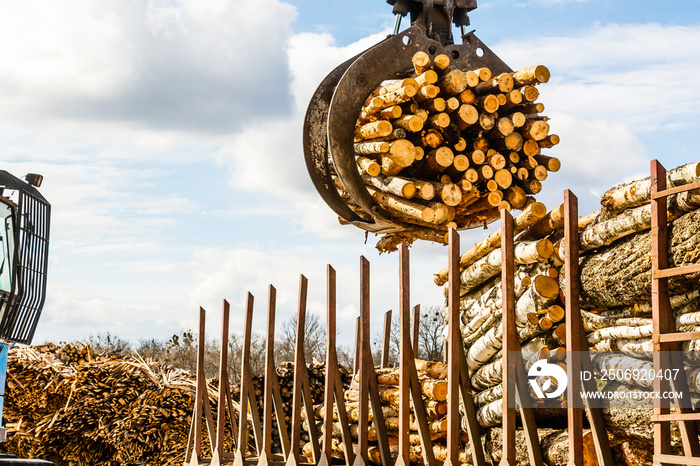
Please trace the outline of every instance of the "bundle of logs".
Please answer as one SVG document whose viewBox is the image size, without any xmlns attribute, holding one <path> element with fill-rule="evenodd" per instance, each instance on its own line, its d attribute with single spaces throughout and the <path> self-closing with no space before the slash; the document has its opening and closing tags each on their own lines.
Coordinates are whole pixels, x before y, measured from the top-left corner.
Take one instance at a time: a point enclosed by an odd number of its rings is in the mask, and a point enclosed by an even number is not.
<svg viewBox="0 0 700 466">
<path fill-rule="evenodd" d="M 600 211 L 579 219 L 580 255 L 580 300 L 582 320 L 595 370 L 599 375 L 620 369 L 636 370 L 638 374 L 650 373 L 652 344 L 651 297 L 650 179 L 646 178 L 610 189 L 602 197 Z M 515 319 L 526 368 L 543 358 L 566 369 L 564 364 L 566 331 L 563 323 L 565 294 L 563 224 L 563 205 L 543 215 L 526 216 L 527 211 L 515 217 Z M 479 422 L 492 436 L 502 421 L 502 346 L 501 255 L 499 230 L 460 256 L 461 328 Z M 669 196 L 669 267 L 700 263 L 700 189 Z M 606 409 L 606 425 L 616 455 L 622 455 L 627 464 L 649 464 L 653 447 L 653 428 L 650 409 Z M 700 329 L 700 274 L 696 273 L 670 279 L 670 290 L 676 326 L 679 331 L 696 331 Z M 699 181 L 700 163 L 692 163 L 668 171 L 669 188 Z M 557 427 L 566 422 L 566 410 L 537 409 L 538 397 L 532 396 L 538 427 Z M 626 387 L 616 383 L 608 389 L 632 391 L 652 391 L 652 380 L 642 377 L 628 379 Z M 687 357 L 690 391 L 700 391 L 700 359 Z M 436 283 L 447 288 L 447 268 L 435 276 Z M 683 344 L 683 350 L 690 351 L 700 348 L 699 340 Z M 566 450 L 560 458 L 551 457 L 548 464 L 566 464 Z M 674 426 L 675 443 L 680 444 L 680 435 Z"/>
<path fill-rule="evenodd" d="M 515 72 L 495 75 L 487 68 L 466 71 L 451 68 L 448 55 L 436 55 L 433 60 L 425 52 L 417 52 L 412 59 L 414 75 L 405 79 L 386 81 L 368 97 L 357 120 L 354 145 L 357 165 L 369 193 L 378 204 L 397 220 L 416 228 L 384 236 L 377 246 L 380 251 L 392 251 L 401 243 L 409 243 L 418 238 L 445 243 L 448 228 L 466 229 L 498 219 L 500 209 L 523 209 L 534 200 L 530 196 L 538 193 L 549 172 L 560 169 L 559 159 L 541 154 L 541 149 L 551 147 L 559 142 L 559 136 L 549 133 L 548 118 L 541 115 L 545 105 L 536 102 L 539 93 L 535 85 L 549 81 L 549 70 L 544 66 L 534 66 Z M 357 205 L 343 187 L 342 180 L 334 176 L 334 182 L 340 194 L 357 214 L 369 220 L 368 214 Z"/>
</svg>

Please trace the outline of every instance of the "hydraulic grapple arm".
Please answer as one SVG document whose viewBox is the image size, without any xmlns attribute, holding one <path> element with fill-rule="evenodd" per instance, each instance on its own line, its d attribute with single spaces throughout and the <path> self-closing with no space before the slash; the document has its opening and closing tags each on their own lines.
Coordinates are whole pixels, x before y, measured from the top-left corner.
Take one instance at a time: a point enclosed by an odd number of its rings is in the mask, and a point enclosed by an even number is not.
<svg viewBox="0 0 700 466">
<path fill-rule="evenodd" d="M 453 44 L 452 23 L 462 27 L 469 24 L 467 13 L 476 7 L 475 0 L 388 0 L 398 17 L 411 14 L 412 26 L 401 33 L 393 34 L 383 41 L 340 65 L 327 76 L 315 92 L 307 110 L 304 129 L 304 149 L 307 168 L 314 185 L 325 202 L 345 221 L 365 230 L 378 233 L 388 233 L 421 229 L 396 220 L 377 204 L 364 186 L 356 165 L 353 141 L 355 124 L 366 97 L 385 80 L 406 77 L 412 73 L 411 58 L 416 52 L 423 51 L 434 57 L 440 54 L 448 54 L 454 67 L 464 69 L 488 67 L 495 73 L 513 71 L 471 32 L 462 34 L 462 44 Z M 349 195 L 371 220 L 364 219 L 352 210 L 337 192 L 331 177 L 332 173 L 336 175 Z"/>
</svg>

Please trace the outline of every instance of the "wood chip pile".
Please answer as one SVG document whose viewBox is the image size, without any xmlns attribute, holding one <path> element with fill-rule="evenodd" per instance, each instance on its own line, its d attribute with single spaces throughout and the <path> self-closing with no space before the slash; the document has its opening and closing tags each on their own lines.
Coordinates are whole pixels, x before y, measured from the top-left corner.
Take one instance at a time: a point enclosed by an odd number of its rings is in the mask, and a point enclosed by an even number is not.
<svg viewBox="0 0 700 466">
<path fill-rule="evenodd" d="M 600 211 L 579 219 L 580 244 L 581 314 L 595 369 L 598 374 L 616 369 L 651 369 L 651 240 L 650 179 L 646 178 L 610 189 L 603 196 Z M 539 219 L 515 218 L 516 307 L 515 312 L 521 345 L 529 357 L 525 368 L 543 358 L 566 369 L 562 361 L 565 352 L 564 297 L 566 293 L 563 265 L 565 254 L 562 205 Z M 498 428 L 502 419 L 502 360 L 500 258 L 500 232 L 496 232 L 463 254 L 460 261 L 460 303 L 462 332 L 479 421 L 484 428 Z M 669 196 L 669 267 L 700 263 L 700 189 Z M 645 464 L 650 457 L 653 443 L 653 427 L 650 410 L 614 408 L 606 411 L 606 424 L 617 454 L 625 456 L 626 464 Z M 700 329 L 700 273 L 670 279 L 670 291 L 678 331 L 696 331 Z M 668 186 L 673 187 L 699 181 L 700 163 L 692 163 L 668 171 Z M 539 426 L 550 427 L 556 422 L 565 421 L 565 411 L 535 410 Z M 687 359 L 690 389 L 700 394 L 700 357 Z M 611 384 L 609 388 L 630 391 L 652 391 L 651 381 L 638 376 L 624 386 Z M 443 286 L 447 297 L 447 268 L 435 275 L 436 284 Z M 691 341 L 682 345 L 684 351 L 698 351 L 700 341 Z M 675 428 L 675 445 L 680 444 L 680 435 Z M 532 396 L 535 406 L 540 400 Z"/>
<path fill-rule="evenodd" d="M 464 70 L 452 68 L 448 55 L 436 55 L 432 61 L 425 52 L 417 52 L 413 58 L 413 75 L 406 79 L 386 81 L 368 97 L 357 121 L 355 132 L 355 149 L 357 165 L 367 189 L 376 202 L 397 220 L 410 225 L 405 232 L 387 235 L 376 245 L 381 252 L 395 250 L 398 244 L 411 242 L 417 238 L 446 243 L 445 235 L 449 228 L 465 229 L 484 224 L 498 218 L 500 209 L 523 209 L 542 188 L 542 183 L 550 172 L 560 170 L 559 159 L 541 154 L 541 149 L 550 148 L 559 142 L 559 136 L 550 133 L 548 118 L 542 115 L 544 104 L 535 102 L 540 94 L 535 85 L 549 81 L 549 70 L 544 66 L 534 66 L 514 72 L 495 75 L 487 68 Z M 364 218 L 370 219 L 345 190 L 341 179 L 334 177 L 335 186 L 351 208 Z"/>
</svg>

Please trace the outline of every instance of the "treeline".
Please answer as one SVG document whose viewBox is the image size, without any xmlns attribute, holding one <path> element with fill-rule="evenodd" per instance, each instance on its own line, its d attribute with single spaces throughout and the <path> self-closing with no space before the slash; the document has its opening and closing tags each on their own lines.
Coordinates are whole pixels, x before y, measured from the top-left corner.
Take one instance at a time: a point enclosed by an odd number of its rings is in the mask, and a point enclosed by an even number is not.
<svg viewBox="0 0 700 466">
<path fill-rule="evenodd" d="M 95 354 L 110 353 L 124 355 L 135 354 L 145 358 L 150 358 L 165 365 L 184 369 L 193 372 L 196 368 L 197 346 L 197 335 L 193 330 L 187 330 L 173 335 L 166 340 L 150 339 L 142 339 L 134 343 L 108 332 L 91 335 L 86 341 Z M 429 360 L 441 360 L 443 351 L 441 334 L 443 321 L 440 307 L 431 306 L 421 313 L 417 357 Z M 325 361 L 326 343 L 326 328 L 317 315 L 309 314 L 306 319 L 305 340 L 305 356 L 308 363 Z M 283 362 L 294 360 L 296 325 L 296 316 L 286 321 L 277 329 L 275 337 L 275 361 L 278 365 Z M 265 361 L 265 338 L 263 334 L 254 333 L 251 340 L 250 355 L 250 364 L 255 375 L 263 374 Z M 229 349 L 228 368 L 229 374 L 239 374 L 243 344 L 243 334 L 231 333 L 229 337 Z M 206 377 L 215 377 L 218 373 L 220 349 L 220 341 L 216 340 L 206 340 L 204 361 Z M 393 318 L 390 346 L 390 365 L 398 365 L 399 331 L 399 318 Z M 348 368 L 353 368 L 354 347 L 341 345 L 337 348 L 339 363 Z M 383 332 L 380 328 L 375 333 L 372 345 L 376 365 L 380 362 Z"/>
</svg>

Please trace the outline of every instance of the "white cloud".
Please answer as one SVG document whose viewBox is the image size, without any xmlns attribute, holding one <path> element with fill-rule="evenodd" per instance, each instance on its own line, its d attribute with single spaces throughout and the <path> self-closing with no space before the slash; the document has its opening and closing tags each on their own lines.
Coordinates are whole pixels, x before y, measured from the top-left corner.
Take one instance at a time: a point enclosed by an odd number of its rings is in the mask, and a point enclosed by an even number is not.
<svg viewBox="0 0 700 466">
<path fill-rule="evenodd" d="M 333 37 L 327 33 L 319 34 L 303 33 L 291 37 L 288 51 L 291 80 L 289 88 L 295 103 L 295 111 L 289 115 L 250 125 L 232 137 L 230 142 L 218 152 L 218 161 L 229 169 L 232 188 L 267 193 L 291 201 L 296 207 L 300 224 L 304 230 L 327 237 L 347 236 L 343 229 L 338 227 L 336 215 L 321 203 L 311 183 L 303 158 L 302 140 L 303 120 L 307 105 L 316 88 L 329 72 L 346 60 L 380 41 L 386 34 L 376 34 L 344 47 L 335 46 Z"/>
<path fill-rule="evenodd" d="M 385 30 L 379 33 L 370 35 L 344 47 L 335 46 L 335 39 L 330 34 L 324 33 L 320 34 L 308 33 L 295 34 L 290 40 L 288 52 L 290 71 L 293 80 L 291 89 L 296 105 L 297 111 L 303 114 L 315 90 L 328 73 L 350 58 L 378 43 L 384 39 L 389 31 Z"/>
<path fill-rule="evenodd" d="M 700 75 L 700 46 L 695 39 L 700 35 L 700 27 L 661 26 L 652 24 L 638 25 L 610 25 L 595 27 L 589 31 L 567 37 L 542 36 L 528 41 L 528 48 L 519 43 L 503 42 L 492 47 L 505 62 L 515 68 L 541 64 L 547 65 L 552 75 L 550 82 L 540 86 L 540 97 L 553 132 L 561 136 L 561 144 L 545 152 L 562 160 L 561 172 L 551 174 L 538 198 L 550 206 L 561 203 L 563 189 L 570 189 L 578 195 L 582 204 L 581 213 L 587 213 L 599 208 L 599 198 L 605 190 L 635 175 L 648 176 L 648 159 L 659 158 L 672 166 L 689 161 L 669 152 L 650 154 L 642 141 L 652 137 L 663 138 L 672 131 L 689 130 L 693 124 L 695 110 L 700 104 L 700 98 L 685 77 Z"/>
<path fill-rule="evenodd" d="M 568 37 L 533 37 L 524 48 L 521 42 L 504 42 L 493 47 L 504 60 L 515 68 L 541 64 L 548 65 L 552 74 L 551 82 L 541 87 L 542 100 L 548 112 L 564 112 L 589 119 L 603 119 L 615 124 L 624 124 L 633 132 L 668 130 L 692 127 L 695 110 L 700 104 L 700 97 L 687 79 L 700 73 L 700 42 L 696 41 L 700 34 L 700 27 L 662 26 L 657 24 L 627 25 L 612 24 L 604 26 L 597 26 L 588 32 Z"/>
<path fill-rule="evenodd" d="M 197 307 L 202 304 L 210 313 L 209 334 L 214 336 L 222 298 L 229 298 L 239 316 L 248 289 L 256 295 L 256 322 L 262 326 L 268 282 L 278 287 L 278 321 L 295 313 L 299 272 L 310 278 L 309 311 L 325 315 L 325 263 L 338 263 L 339 315 L 347 339 L 352 340 L 359 301 L 357 256 L 363 252 L 372 262 L 373 332 L 381 327 L 381 313 L 398 305 L 397 256 L 375 254 L 373 234 L 364 246 L 362 230 L 338 224 L 335 215 L 316 194 L 305 170 L 301 146 L 303 113 L 316 86 L 336 65 L 382 39 L 385 33 L 370 36 L 346 47 L 337 47 L 329 34 L 290 34 L 293 8 L 276 0 L 265 0 L 250 17 L 242 16 L 240 0 L 207 2 L 169 1 L 95 3 L 74 1 L 59 7 L 48 1 L 0 7 L 0 34 L 11 21 L 34 26 L 11 29 L 16 48 L 0 42 L 0 56 L 12 70 L 0 78 L 0 136 L 6 168 L 19 175 L 33 170 L 47 176 L 42 190 L 55 207 L 49 298 L 40 330 L 45 335 L 79 338 L 104 329 L 126 335 L 163 337 L 182 328 L 195 328 Z M 562 171 L 550 175 L 539 198 L 550 207 L 561 202 L 562 189 L 571 188 L 593 210 L 601 191 L 633 173 L 646 174 L 647 151 L 640 138 L 691 125 L 699 102 L 687 78 L 699 75 L 697 28 L 610 25 L 575 37 L 545 37 L 531 40 L 529 45 L 502 43 L 491 47 L 513 67 L 544 63 L 552 69 L 553 80 L 540 88 L 553 129 L 563 140 L 550 154 L 562 158 Z M 432 274 L 446 265 L 447 248 L 419 243 L 412 248 L 412 296 L 426 304 L 440 304 L 442 291 L 432 283 Z M 239 225 L 249 221 L 279 223 L 275 241 L 289 243 L 287 249 L 274 248 Z M 228 198 L 215 205 L 204 202 L 208 181 L 227 176 L 231 187 Z M 201 233 L 176 236 L 183 218 L 211 210 Z M 309 235 L 304 248 L 287 237 L 290 217 Z M 484 236 L 483 229 L 462 234 L 463 249 Z M 204 136 L 199 130 L 217 130 L 222 134 Z"/>
<path fill-rule="evenodd" d="M 1 24 L 0 59 L 7 65 L 0 79 L 0 116 L 11 120 L 64 119 L 125 121 L 158 128 L 179 128 L 207 132 L 229 130 L 260 115 L 272 115 L 290 106 L 287 89 L 279 86 L 287 73 L 285 49 L 296 10 L 290 5 L 277 0 L 258 0 L 252 9 L 244 0 L 224 0 L 211 2 L 146 0 L 138 2 L 72 0 L 59 3 L 45 1 L 4 4 L 0 9 Z"/>
</svg>

